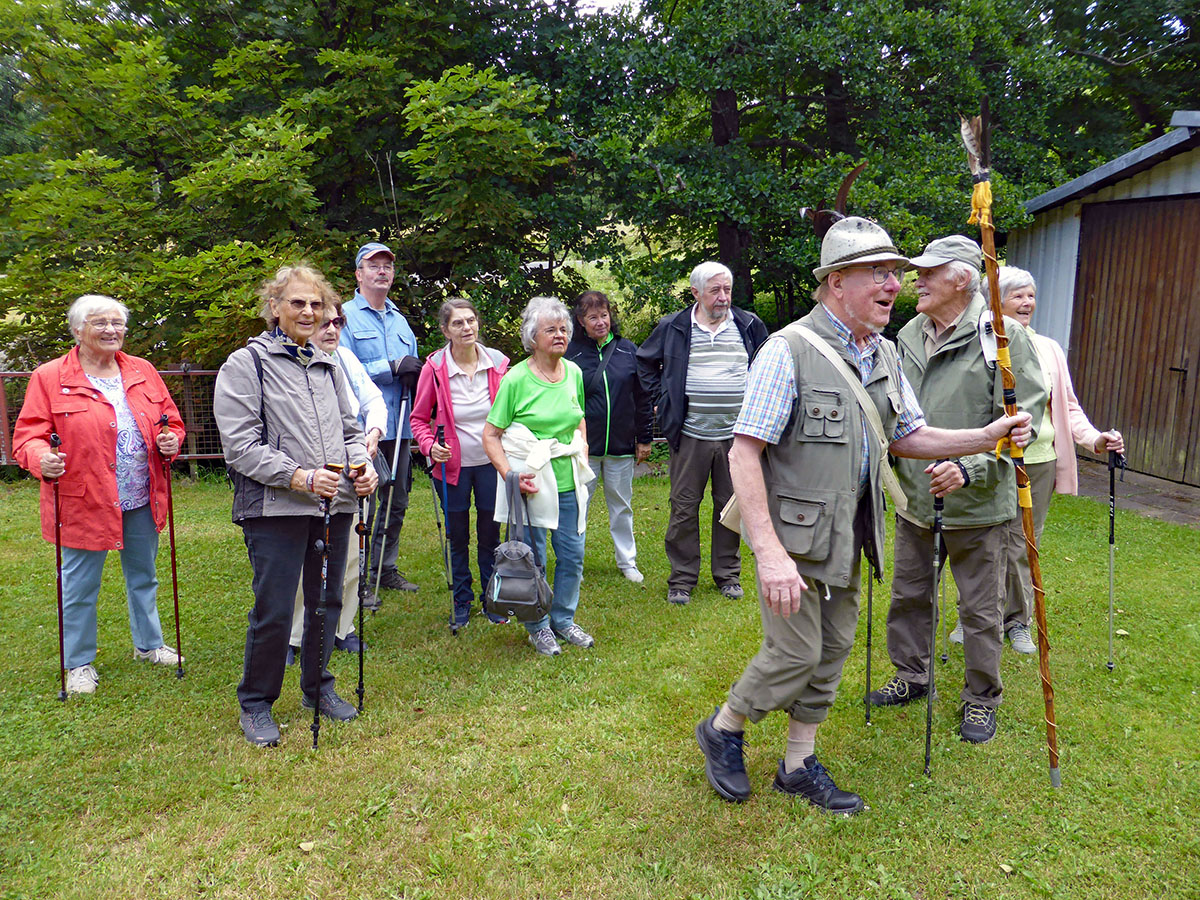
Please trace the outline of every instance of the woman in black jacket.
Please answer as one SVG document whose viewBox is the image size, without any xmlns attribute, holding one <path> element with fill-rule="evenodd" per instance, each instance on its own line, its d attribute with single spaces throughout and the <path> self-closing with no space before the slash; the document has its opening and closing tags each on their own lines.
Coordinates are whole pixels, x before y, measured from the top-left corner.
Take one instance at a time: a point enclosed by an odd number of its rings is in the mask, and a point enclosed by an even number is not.
<svg viewBox="0 0 1200 900">
<path fill-rule="evenodd" d="M 589 488 L 589 501 L 602 477 L 617 565 L 624 576 L 634 583 L 642 583 L 643 575 L 637 568 L 632 509 L 632 481 L 634 466 L 648 457 L 651 449 L 653 421 L 650 397 L 642 389 L 637 372 L 636 345 L 619 335 L 609 299 L 600 291 L 586 291 L 574 303 L 574 336 L 567 349 L 566 357 L 582 369 L 585 386 L 585 417 L 589 447 L 589 465 L 594 476 Z"/>
</svg>

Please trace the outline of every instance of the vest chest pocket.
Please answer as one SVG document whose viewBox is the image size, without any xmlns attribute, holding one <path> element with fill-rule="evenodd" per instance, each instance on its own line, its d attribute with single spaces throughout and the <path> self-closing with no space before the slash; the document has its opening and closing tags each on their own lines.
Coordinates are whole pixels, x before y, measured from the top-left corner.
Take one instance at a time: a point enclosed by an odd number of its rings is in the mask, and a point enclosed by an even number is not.
<svg viewBox="0 0 1200 900">
<path fill-rule="evenodd" d="M 779 494 L 779 517 L 777 525 L 781 542 L 790 554 L 813 560 L 822 560 L 828 557 L 833 520 L 833 505 L 824 500 L 794 497 Z"/>
<path fill-rule="evenodd" d="M 804 388 L 801 394 L 801 407 L 802 423 L 797 435 L 799 440 L 822 440 L 838 442 L 846 442 L 845 423 L 846 412 L 845 399 L 841 391 L 830 388 Z"/>
</svg>

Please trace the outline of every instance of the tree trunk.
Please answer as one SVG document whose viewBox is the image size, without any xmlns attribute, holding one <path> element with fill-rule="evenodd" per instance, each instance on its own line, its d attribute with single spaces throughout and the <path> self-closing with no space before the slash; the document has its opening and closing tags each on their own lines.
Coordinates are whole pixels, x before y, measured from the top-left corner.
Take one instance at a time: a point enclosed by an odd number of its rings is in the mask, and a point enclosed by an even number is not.
<svg viewBox="0 0 1200 900">
<path fill-rule="evenodd" d="M 850 98 L 840 71 L 823 72 L 827 132 L 830 150 L 835 153 L 844 153 L 857 157 L 859 152 L 853 131 L 849 119 Z"/>
<path fill-rule="evenodd" d="M 723 214 L 717 224 L 718 251 L 720 260 L 733 271 L 733 303 L 747 309 L 753 309 L 753 286 L 750 266 L 745 254 L 752 236 L 747 229 L 727 214 Z M 725 146 L 738 136 L 740 121 L 736 92 L 731 89 L 715 89 L 709 95 L 712 124 L 712 139 L 715 147 Z"/>
</svg>

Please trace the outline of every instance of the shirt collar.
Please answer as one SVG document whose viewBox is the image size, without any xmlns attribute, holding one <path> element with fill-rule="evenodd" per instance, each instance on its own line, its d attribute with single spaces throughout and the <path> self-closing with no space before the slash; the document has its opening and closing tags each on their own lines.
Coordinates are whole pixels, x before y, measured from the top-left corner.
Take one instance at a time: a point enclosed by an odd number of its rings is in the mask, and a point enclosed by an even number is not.
<svg viewBox="0 0 1200 900">
<path fill-rule="evenodd" d="M 710 328 L 700 323 L 697 317 L 697 311 L 699 304 L 698 302 L 693 304 L 691 311 L 691 321 L 693 325 L 714 335 L 719 334 L 728 327 L 733 324 L 733 314 L 731 309 L 723 321 L 717 326 Z"/>
<path fill-rule="evenodd" d="M 445 357 L 448 377 L 452 377 L 456 375 L 467 375 L 457 363 L 452 354 L 450 344 L 446 344 Z M 475 374 L 493 367 L 493 361 L 483 345 L 477 342 L 476 347 L 479 362 Z"/>
<path fill-rule="evenodd" d="M 874 352 L 881 339 L 877 333 L 870 333 L 867 338 L 865 346 L 859 347 L 854 339 L 853 332 L 832 313 L 827 306 L 821 303 L 821 308 L 825 313 L 838 336 L 849 351 L 858 356 L 867 356 Z"/>
</svg>

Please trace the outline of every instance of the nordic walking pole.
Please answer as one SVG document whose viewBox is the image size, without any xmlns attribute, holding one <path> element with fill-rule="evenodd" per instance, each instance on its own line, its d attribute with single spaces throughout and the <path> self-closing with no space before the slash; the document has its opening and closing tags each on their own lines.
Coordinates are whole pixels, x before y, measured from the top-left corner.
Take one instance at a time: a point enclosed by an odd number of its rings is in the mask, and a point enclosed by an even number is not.
<svg viewBox="0 0 1200 900">
<path fill-rule="evenodd" d="M 973 177 L 972 210 L 967 224 L 979 223 L 989 290 L 992 325 L 997 343 L 997 363 L 1001 371 L 1005 413 L 1009 415 L 1017 414 L 1016 386 L 1002 312 L 991 205 L 992 199 L 990 180 L 990 123 L 985 95 L 980 115 L 971 120 L 962 117 L 961 133 L 967 151 L 969 167 Z M 1006 438 L 997 443 L 997 455 L 1006 444 L 1016 472 L 1017 494 L 1030 569 L 1038 633 L 1039 668 L 1044 700 L 1050 783 L 1054 788 L 1061 786 L 1053 685 L 1051 679 L 1044 591 L 1032 509 L 1032 496 L 1022 448 Z"/>
<path fill-rule="evenodd" d="M 376 563 L 376 572 L 373 586 L 373 590 L 378 593 L 382 572 L 383 556 L 386 543 L 386 534 L 390 521 L 390 515 L 395 482 L 398 476 L 397 469 L 403 430 L 409 398 L 406 393 L 402 396 L 391 463 L 391 479 L 388 486 L 388 493 L 383 524 L 383 534 L 380 544 L 379 557 Z M 379 522 L 377 505 L 374 520 L 374 532 L 378 533 Z M 372 545 L 374 545 L 374 535 L 372 535 Z"/>
<path fill-rule="evenodd" d="M 453 589 L 449 554 L 447 541 L 448 537 L 448 490 L 446 478 L 446 463 L 441 462 L 441 483 L 442 487 L 441 502 L 441 516 L 438 515 L 438 501 L 431 468 L 431 486 L 434 490 L 435 498 L 435 518 L 437 525 L 447 587 L 452 599 L 452 608 L 450 620 L 450 627 L 453 635 L 457 636 L 459 629 L 456 625 L 453 609 Z M 444 433 L 445 429 L 444 424 L 438 424 L 436 431 L 436 444 L 446 449 Z M 443 518 L 445 522 L 445 533 L 443 529 Z"/>
<path fill-rule="evenodd" d="M 872 566 L 868 557 L 867 573 L 868 577 L 867 606 L 866 653 L 866 687 L 864 696 L 865 718 L 865 724 L 869 726 L 871 722 L 871 705 L 870 701 L 871 683 L 872 631 L 873 581 L 873 575 Z"/>
<path fill-rule="evenodd" d="M 1109 483 L 1109 599 L 1108 618 L 1108 655 L 1107 668 L 1111 673 L 1114 669 L 1113 655 L 1114 597 L 1115 539 L 1115 473 L 1117 468 L 1122 469 L 1122 481 L 1126 464 L 1126 460 L 1123 454 L 1116 451 L 1109 451 L 1108 457 Z"/>
<path fill-rule="evenodd" d="M 160 453 L 160 457 L 167 486 L 168 518 L 172 582 L 176 632 L 177 664 L 176 678 L 182 679 L 185 674 L 183 667 L 183 652 L 181 636 L 176 554 L 176 543 L 173 512 L 173 500 L 172 477 L 170 461 Z M 164 412 L 161 416 L 158 424 L 164 433 L 168 430 L 169 417 Z"/>
<path fill-rule="evenodd" d="M 933 568 L 933 582 L 929 653 L 925 739 L 924 774 L 929 777 L 931 773 L 931 745 L 933 708 L 935 689 L 935 658 L 937 640 L 938 616 L 940 609 L 938 602 L 938 592 L 940 579 L 941 535 L 944 504 L 944 497 L 934 496 L 933 544 L 932 558 Z"/>
<path fill-rule="evenodd" d="M 358 521 L 355 526 L 355 531 L 358 536 L 359 551 L 358 566 L 358 598 L 359 672 L 358 684 L 356 690 L 358 702 L 358 710 L 361 714 L 364 707 L 364 651 L 365 647 L 364 626 L 364 601 L 368 587 L 366 580 L 365 536 L 367 531 L 365 520 L 365 498 L 359 494 L 358 499 Z M 350 468 L 351 479 L 356 479 L 366 467 L 365 463 Z"/>
<path fill-rule="evenodd" d="M 323 518 L 323 538 L 318 540 L 316 548 L 321 555 L 321 581 L 318 605 L 315 613 L 318 623 L 318 671 L 315 676 L 317 684 L 316 695 L 313 699 L 314 718 L 311 726 L 314 751 L 318 748 L 320 725 L 320 684 L 325 664 L 324 658 L 326 634 L 325 620 L 326 616 L 329 553 L 330 553 L 331 499 L 321 496 L 320 507 Z M 344 465 L 327 463 L 324 468 L 339 474 L 344 470 Z"/>
<path fill-rule="evenodd" d="M 61 526 L 59 478 L 55 477 L 52 481 L 53 503 L 54 507 L 57 601 L 60 668 L 60 691 L 57 699 L 64 703 L 67 696 L 64 639 L 64 625 Z M 58 434 L 52 432 L 50 436 L 50 446 L 56 453 L 62 442 Z"/>
<path fill-rule="evenodd" d="M 942 647 L 941 662 L 944 664 L 948 662 L 948 635 L 944 613 L 945 593 L 945 581 L 943 577 L 944 566 L 942 571 L 938 571 L 938 613 L 941 621 Z"/>
</svg>

